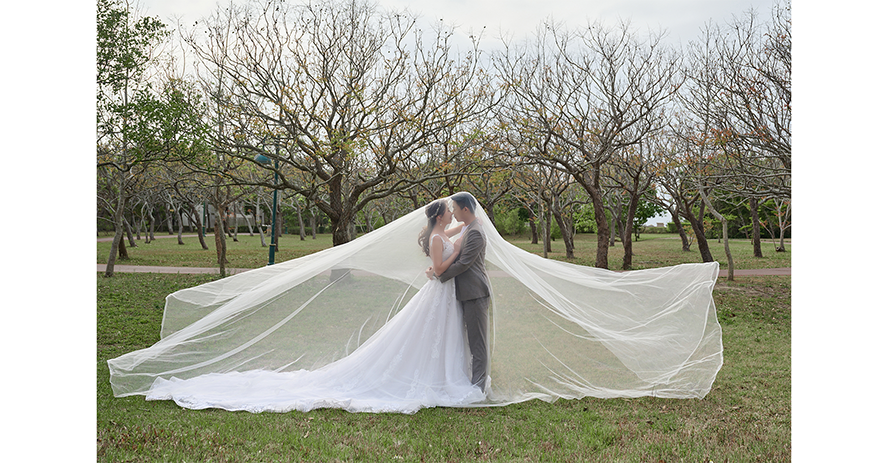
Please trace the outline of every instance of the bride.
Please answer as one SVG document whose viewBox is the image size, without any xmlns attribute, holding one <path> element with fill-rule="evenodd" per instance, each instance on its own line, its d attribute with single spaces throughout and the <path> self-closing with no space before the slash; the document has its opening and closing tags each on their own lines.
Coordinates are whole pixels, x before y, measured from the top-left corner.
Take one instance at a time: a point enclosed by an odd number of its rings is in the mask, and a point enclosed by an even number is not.
<svg viewBox="0 0 888 463">
<path fill-rule="evenodd" d="M 173 400 L 181 406 L 194 409 L 214 407 L 230 410 L 267 411 L 311 410 L 317 408 L 340 408 L 353 412 L 414 412 L 423 407 L 467 405 L 485 399 L 482 391 L 471 384 L 470 359 L 464 334 L 462 315 L 455 294 L 454 279 L 443 283 L 436 279 L 428 281 L 400 312 L 350 355 L 316 370 L 301 370 L 288 373 L 265 370 L 252 370 L 241 373 L 207 374 L 186 380 L 158 378 L 146 396 L 148 400 Z M 429 222 L 420 235 L 419 243 L 424 253 L 431 258 L 435 273 L 442 274 L 459 254 L 461 239 L 452 244 L 449 238 L 461 232 L 462 223 L 444 230 L 453 221 L 453 214 L 445 200 L 438 200 L 425 207 Z"/>
<path fill-rule="evenodd" d="M 718 275 L 718 263 L 689 264 L 625 272 L 617 272 L 547 259 L 525 251 L 502 239 L 481 206 L 475 209 L 475 217 L 487 240 L 484 266 L 489 278 L 490 300 L 488 316 L 488 379 L 483 392 L 471 384 L 470 355 L 453 281 L 428 280 L 426 273 L 430 259 L 438 274 L 452 263 L 460 251 L 460 231 L 445 200 L 437 200 L 353 241 L 299 258 L 242 273 L 170 294 L 166 299 L 159 342 L 108 361 L 114 396 L 144 395 L 148 400 L 173 400 L 183 407 L 278 412 L 332 407 L 352 411 L 413 413 L 423 407 L 443 406 L 474 407 L 500 406 L 534 399 L 639 397 L 700 398 L 707 396 L 722 364 L 722 341 L 712 291 Z"/>
</svg>

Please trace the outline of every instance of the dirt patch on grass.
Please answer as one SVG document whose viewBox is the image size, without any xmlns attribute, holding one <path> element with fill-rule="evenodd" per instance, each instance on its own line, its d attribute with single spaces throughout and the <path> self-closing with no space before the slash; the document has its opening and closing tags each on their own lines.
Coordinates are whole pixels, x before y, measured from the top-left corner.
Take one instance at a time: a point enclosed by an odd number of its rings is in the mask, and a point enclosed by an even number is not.
<svg viewBox="0 0 888 463">
<path fill-rule="evenodd" d="M 744 295 L 752 297 L 765 297 L 777 299 L 791 299 L 791 290 L 790 281 L 788 276 L 755 276 L 742 279 L 744 280 L 730 282 L 722 279 L 718 280 L 714 288 L 714 292 L 722 292 L 726 294 Z"/>
</svg>

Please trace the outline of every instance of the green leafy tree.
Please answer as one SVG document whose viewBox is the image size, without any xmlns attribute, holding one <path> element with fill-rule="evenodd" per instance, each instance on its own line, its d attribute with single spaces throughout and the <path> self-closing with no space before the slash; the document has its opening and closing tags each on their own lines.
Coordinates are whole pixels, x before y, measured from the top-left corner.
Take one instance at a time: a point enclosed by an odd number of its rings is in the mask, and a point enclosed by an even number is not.
<svg viewBox="0 0 888 463">
<path fill-rule="evenodd" d="M 595 226 L 594 209 L 592 203 L 588 203 L 581 206 L 574 217 L 575 223 L 575 228 L 578 233 L 595 233 Z"/>
<path fill-rule="evenodd" d="M 146 161 L 147 150 L 138 148 L 144 126 L 137 122 L 139 109 L 150 95 L 148 82 L 150 65 L 157 59 L 158 48 L 170 33 L 164 24 L 156 18 L 135 16 L 130 5 L 117 0 L 98 0 L 97 8 L 97 159 L 99 202 L 108 212 L 114 225 L 115 233 L 104 276 L 112 276 L 118 251 L 126 251 L 121 242 L 124 231 L 124 215 L 127 193 L 137 174 L 137 168 Z"/>
<path fill-rule="evenodd" d="M 640 233 L 644 230 L 644 226 L 648 219 L 655 217 L 658 215 L 663 213 L 664 211 L 659 205 L 654 202 L 645 199 L 641 199 L 638 204 L 633 221 L 633 229 L 636 241 L 638 241 L 640 237 Z"/>
</svg>

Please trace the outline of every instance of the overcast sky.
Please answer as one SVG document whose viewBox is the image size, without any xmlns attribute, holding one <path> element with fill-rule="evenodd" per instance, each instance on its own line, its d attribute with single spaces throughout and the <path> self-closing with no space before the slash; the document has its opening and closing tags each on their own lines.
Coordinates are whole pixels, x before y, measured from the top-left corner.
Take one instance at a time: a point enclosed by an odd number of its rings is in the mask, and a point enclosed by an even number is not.
<svg viewBox="0 0 888 463">
<path fill-rule="evenodd" d="M 407 8 L 420 16 L 420 25 L 442 20 L 447 24 L 457 26 L 459 31 L 464 34 L 483 32 L 482 49 L 490 49 L 498 44 L 501 33 L 509 34 L 516 40 L 531 37 L 541 20 L 550 17 L 569 26 L 581 26 L 590 21 L 600 20 L 607 24 L 614 24 L 621 20 L 631 20 L 631 24 L 640 31 L 665 29 L 668 33 L 667 41 L 677 45 L 697 37 L 701 26 L 710 20 L 720 23 L 727 21 L 734 15 L 741 15 L 752 7 L 765 19 L 770 14 L 771 0 L 424 0 L 378 0 L 379 7 L 400 10 Z M 190 25 L 211 12 L 219 2 L 227 6 L 228 0 L 139 0 L 145 14 L 158 17 L 171 25 L 175 18 L 181 18 L 183 24 Z"/>
</svg>

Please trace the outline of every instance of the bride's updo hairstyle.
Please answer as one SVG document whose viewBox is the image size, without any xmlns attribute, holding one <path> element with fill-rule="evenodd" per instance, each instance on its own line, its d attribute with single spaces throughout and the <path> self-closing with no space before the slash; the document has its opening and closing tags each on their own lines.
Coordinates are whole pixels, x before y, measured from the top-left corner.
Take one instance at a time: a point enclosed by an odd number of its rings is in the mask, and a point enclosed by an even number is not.
<svg viewBox="0 0 888 463">
<path fill-rule="evenodd" d="M 441 199 L 433 202 L 428 205 L 425 210 L 428 221 L 427 225 L 422 230 L 419 236 L 418 243 L 426 255 L 429 256 L 430 254 L 429 244 L 431 232 L 436 224 L 436 219 L 444 214 L 447 206 L 445 200 Z"/>
</svg>

